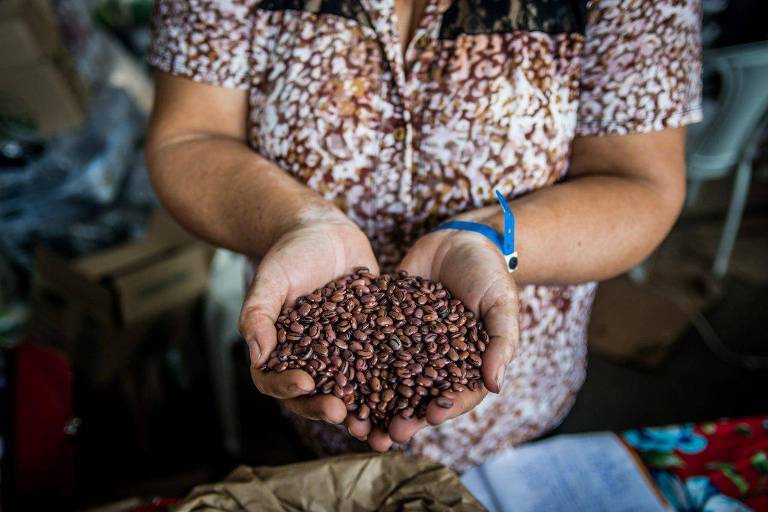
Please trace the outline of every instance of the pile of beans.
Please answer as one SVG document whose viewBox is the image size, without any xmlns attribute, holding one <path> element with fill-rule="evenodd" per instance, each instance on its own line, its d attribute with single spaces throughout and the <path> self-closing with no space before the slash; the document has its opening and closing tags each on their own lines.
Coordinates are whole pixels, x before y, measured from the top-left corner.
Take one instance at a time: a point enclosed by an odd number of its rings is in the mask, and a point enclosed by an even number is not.
<svg viewBox="0 0 768 512">
<path fill-rule="evenodd" d="M 354 274 L 337 279 L 308 295 L 299 298 L 291 308 L 284 307 L 276 323 L 278 344 L 263 370 L 280 372 L 290 369 L 303 369 L 314 378 L 317 393 L 332 394 L 344 401 L 348 411 L 354 411 L 360 420 L 370 418 L 373 424 L 385 428 L 397 414 L 405 418 L 424 417 L 427 405 L 433 398 L 439 407 L 450 408 L 454 403 L 444 392 L 480 389 L 481 381 L 480 366 L 489 338 L 480 321 L 442 285 L 401 271 L 396 274 L 373 275 L 365 268 L 358 268 Z"/>
</svg>

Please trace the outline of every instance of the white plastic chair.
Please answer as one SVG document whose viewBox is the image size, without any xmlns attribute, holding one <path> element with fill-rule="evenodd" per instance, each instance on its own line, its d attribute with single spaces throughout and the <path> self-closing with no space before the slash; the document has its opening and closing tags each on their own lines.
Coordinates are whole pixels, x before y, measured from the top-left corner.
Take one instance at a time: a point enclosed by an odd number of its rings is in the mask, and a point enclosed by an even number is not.
<svg viewBox="0 0 768 512">
<path fill-rule="evenodd" d="M 699 126 L 691 126 L 687 143 L 687 175 L 689 183 L 686 206 L 691 206 L 697 201 L 702 184 L 707 180 L 722 179 L 734 172 L 734 183 L 730 202 L 713 266 L 713 274 L 720 279 L 727 273 L 731 253 L 736 240 L 750 186 L 753 165 L 762 133 L 768 122 L 768 41 L 706 51 L 704 55 L 704 76 L 718 75 L 720 79 L 720 92 L 713 111 Z"/>
<path fill-rule="evenodd" d="M 720 78 L 720 89 L 718 97 L 714 100 L 704 99 L 704 121 L 689 126 L 687 138 L 687 169 L 688 191 L 686 201 L 686 209 L 695 204 L 705 181 L 725 178 L 734 172 L 734 184 L 729 205 L 712 269 L 713 276 L 721 279 L 727 272 L 732 251 L 736 240 L 751 182 L 752 168 L 762 133 L 768 124 L 768 41 L 705 51 L 703 59 L 705 80 L 716 75 Z M 634 281 L 640 283 L 647 281 L 651 257 L 629 271 L 629 277 Z"/>
</svg>

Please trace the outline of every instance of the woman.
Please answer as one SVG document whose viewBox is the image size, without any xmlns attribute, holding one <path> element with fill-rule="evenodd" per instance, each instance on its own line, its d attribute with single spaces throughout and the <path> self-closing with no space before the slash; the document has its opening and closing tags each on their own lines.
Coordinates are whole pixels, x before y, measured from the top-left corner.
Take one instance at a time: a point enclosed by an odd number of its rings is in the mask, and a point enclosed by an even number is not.
<svg viewBox="0 0 768 512">
<path fill-rule="evenodd" d="M 242 312 L 241 331 L 249 345 L 253 380 L 260 390 L 281 399 L 288 410 L 311 421 L 296 422 L 325 453 L 353 448 L 345 431 L 326 424 L 344 424 L 351 435 L 384 452 L 397 442 L 410 453 L 429 456 L 462 471 L 502 448 L 537 437 L 555 426 L 569 410 L 585 375 L 586 327 L 597 281 L 615 276 L 643 260 L 663 239 L 678 216 L 684 196 L 684 126 L 699 116 L 699 8 L 695 0 L 626 1 L 488 0 L 159 0 L 151 61 L 158 70 L 156 103 L 147 148 L 152 177 L 162 201 L 187 228 L 211 242 L 250 256 L 257 270 Z M 303 397 L 313 386 L 309 375 L 297 370 L 278 375 L 260 372 L 275 344 L 274 321 L 282 304 L 362 265 L 381 272 L 398 267 L 442 282 L 483 317 L 492 339 L 483 364 L 484 390 L 459 394 L 452 409 L 429 408 L 426 419 L 396 419 L 386 433 L 354 418 L 334 396 Z M 508 198 L 517 223 L 518 271 L 510 275 L 500 249 L 480 234 L 460 230 L 431 230 L 448 219 L 473 220 L 501 230 L 503 217 L 493 195 L 496 189 Z"/>
</svg>

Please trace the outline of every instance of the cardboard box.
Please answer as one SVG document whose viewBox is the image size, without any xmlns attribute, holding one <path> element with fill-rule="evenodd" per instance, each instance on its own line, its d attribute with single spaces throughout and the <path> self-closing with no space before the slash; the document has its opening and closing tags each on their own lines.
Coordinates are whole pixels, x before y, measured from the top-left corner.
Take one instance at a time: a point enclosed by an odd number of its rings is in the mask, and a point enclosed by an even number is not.
<svg viewBox="0 0 768 512">
<path fill-rule="evenodd" d="M 0 118 L 6 124 L 23 126 L 39 132 L 42 136 L 51 136 L 77 127 L 84 121 L 86 91 L 77 74 L 69 55 L 61 42 L 55 16 L 47 0 L 0 0 Z"/>
<path fill-rule="evenodd" d="M 36 270 L 30 306 L 29 332 L 39 340 L 60 346 L 70 353 L 77 368 L 83 370 L 98 382 L 108 381 L 128 358 L 135 347 L 157 321 L 167 316 L 175 317 L 205 292 L 208 284 L 208 267 L 212 253 L 210 248 L 190 237 L 163 212 L 157 212 L 145 238 L 74 260 L 66 260 L 44 247 L 37 248 Z"/>
<path fill-rule="evenodd" d="M 70 75 L 62 71 L 62 66 L 47 59 L 37 62 L 0 70 L 0 116 L 12 123 L 30 128 L 45 136 L 50 136 L 76 128 L 82 124 L 86 116 L 85 100 L 81 85 Z"/>
<path fill-rule="evenodd" d="M 47 0 L 0 0 L 0 69 L 11 67 L 38 61 L 42 58 L 53 56 L 61 47 L 58 28 L 54 14 Z"/>
</svg>

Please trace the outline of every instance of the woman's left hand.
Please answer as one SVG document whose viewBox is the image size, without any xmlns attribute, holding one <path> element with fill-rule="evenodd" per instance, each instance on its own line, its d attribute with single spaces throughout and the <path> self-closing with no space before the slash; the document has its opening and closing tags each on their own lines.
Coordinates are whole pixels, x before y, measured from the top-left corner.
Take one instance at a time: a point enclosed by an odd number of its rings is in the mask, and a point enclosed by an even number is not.
<svg viewBox="0 0 768 512">
<path fill-rule="evenodd" d="M 419 430 L 429 425 L 437 425 L 467 412 L 480 403 L 488 391 L 500 393 L 506 368 L 516 352 L 519 339 L 517 287 L 498 248 L 491 242 L 481 235 L 464 231 L 447 230 L 430 233 L 418 240 L 404 258 L 400 267 L 412 274 L 442 282 L 449 291 L 481 319 L 490 336 L 490 342 L 483 356 L 483 364 L 481 370 L 484 385 L 477 391 L 466 390 L 459 393 L 451 393 L 455 405 L 448 409 L 439 407 L 434 403 L 429 404 L 425 419 L 405 419 L 399 416 L 392 421 L 387 433 L 374 429 L 368 440 L 372 447 L 381 451 L 388 449 L 392 442 L 405 443 Z"/>
</svg>

